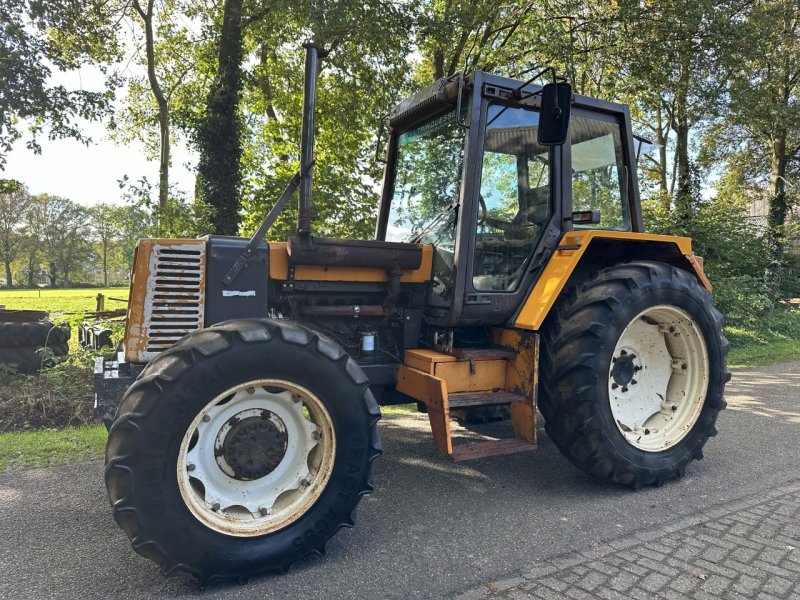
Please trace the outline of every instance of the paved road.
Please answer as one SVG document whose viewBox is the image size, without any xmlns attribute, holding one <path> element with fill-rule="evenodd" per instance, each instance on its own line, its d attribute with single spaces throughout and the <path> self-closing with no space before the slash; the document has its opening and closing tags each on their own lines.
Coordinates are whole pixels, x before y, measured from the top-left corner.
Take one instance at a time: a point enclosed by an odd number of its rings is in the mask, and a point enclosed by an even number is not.
<svg viewBox="0 0 800 600">
<path fill-rule="evenodd" d="M 719 435 L 707 444 L 704 460 L 689 467 L 686 478 L 637 492 L 595 481 L 572 467 L 542 433 L 539 452 L 453 465 L 434 453 L 426 420 L 420 415 L 388 417 L 383 423 L 385 454 L 377 466 L 376 493 L 361 502 L 356 528 L 340 532 L 329 544 L 327 557 L 306 560 L 285 577 L 263 577 L 245 585 L 215 586 L 203 591 L 187 579 L 163 579 L 153 565 L 134 554 L 112 520 L 102 482 L 102 465 L 97 461 L 64 467 L 0 474 L 0 598 L 138 598 L 142 597 L 265 598 L 425 598 L 486 591 L 482 584 L 530 571 L 531 565 L 570 553 L 587 551 L 626 536 L 656 531 L 703 513 L 709 514 L 800 481 L 800 363 L 736 372 L 728 393 L 729 409 L 720 416 Z"/>
</svg>

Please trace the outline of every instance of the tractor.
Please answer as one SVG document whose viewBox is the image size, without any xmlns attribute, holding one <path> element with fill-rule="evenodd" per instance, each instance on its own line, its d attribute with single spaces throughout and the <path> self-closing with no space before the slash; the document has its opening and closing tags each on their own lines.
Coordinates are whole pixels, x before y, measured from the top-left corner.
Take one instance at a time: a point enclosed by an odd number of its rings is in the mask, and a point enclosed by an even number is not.
<svg viewBox="0 0 800 600">
<path fill-rule="evenodd" d="M 642 140 L 633 135 L 627 106 L 574 94 L 569 84 L 548 71 L 523 81 L 479 71 L 439 80 L 396 106 L 384 120 L 385 171 L 374 240 L 333 239 L 312 235 L 312 179 L 316 78 L 324 52 L 307 43 L 299 170 L 251 239 L 212 235 L 194 239 L 142 239 L 136 248 L 124 339 L 114 359 L 99 359 L 95 367 L 96 411 L 109 427 L 104 478 L 116 520 L 136 552 L 156 562 L 165 574 L 185 572 L 205 583 L 284 571 L 309 554 L 323 554 L 326 541 L 341 528 L 352 526 L 359 498 L 373 490 L 373 461 L 383 452 L 378 427 L 382 405 L 416 402 L 430 422 L 432 443 L 445 460 L 465 461 L 536 450 L 538 407 L 550 439 L 575 466 L 599 479 L 637 488 L 681 477 L 712 435 L 729 377 L 722 315 L 713 307 L 710 284 L 688 238 L 649 234 L 644 230 L 636 172 Z M 492 412 L 508 416 L 510 437 L 464 441 L 453 433 L 454 418 Z M 266 242 L 266 232 L 299 186 L 297 231 L 285 243 Z"/>
</svg>

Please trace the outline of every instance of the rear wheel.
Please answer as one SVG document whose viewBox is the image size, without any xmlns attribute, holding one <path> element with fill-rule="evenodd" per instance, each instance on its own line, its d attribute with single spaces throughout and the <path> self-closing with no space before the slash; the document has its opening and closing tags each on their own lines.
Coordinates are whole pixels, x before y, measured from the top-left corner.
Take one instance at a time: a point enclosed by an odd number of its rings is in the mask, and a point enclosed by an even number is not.
<svg viewBox="0 0 800 600">
<path fill-rule="evenodd" d="M 150 363 L 122 400 L 117 418 L 110 431 L 106 454 L 106 481 L 116 520 L 129 536 L 136 551 L 158 563 L 166 574 L 183 570 L 203 581 L 241 579 L 264 572 L 283 571 L 307 554 L 324 554 L 324 544 L 340 527 L 353 525 L 354 511 L 360 497 L 372 489 L 372 461 L 381 451 L 376 423 L 380 414 L 362 370 L 333 342 L 298 325 L 264 320 L 231 321 L 194 333 Z"/>
<path fill-rule="evenodd" d="M 689 461 L 702 458 L 702 450 L 708 438 L 716 434 L 715 423 L 719 411 L 724 407 L 724 383 L 731 377 L 724 364 L 729 345 L 722 333 L 722 315 L 712 306 L 710 293 L 689 273 L 663 263 L 637 262 L 607 268 L 562 298 L 544 328 L 543 339 L 540 408 L 546 420 L 546 430 L 558 447 L 575 465 L 595 476 L 636 487 L 660 483 L 683 474 Z"/>
</svg>

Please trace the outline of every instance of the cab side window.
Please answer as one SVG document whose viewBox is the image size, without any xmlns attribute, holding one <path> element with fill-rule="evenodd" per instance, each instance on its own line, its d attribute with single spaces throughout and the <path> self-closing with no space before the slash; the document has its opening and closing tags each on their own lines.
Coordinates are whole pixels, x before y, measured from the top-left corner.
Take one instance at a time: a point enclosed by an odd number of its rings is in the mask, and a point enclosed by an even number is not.
<svg viewBox="0 0 800 600">
<path fill-rule="evenodd" d="M 491 104 L 488 108 L 478 208 L 473 274 L 473 286 L 476 291 L 489 292 L 514 292 L 525 274 L 526 265 L 552 213 L 550 187 L 550 153 L 547 147 L 537 145 L 539 113 L 534 110 Z"/>
<path fill-rule="evenodd" d="M 628 174 L 625 166 L 621 132 L 618 122 L 589 118 L 573 114 L 570 125 L 571 132 L 572 180 L 573 211 L 600 210 L 600 223 L 589 225 L 575 225 L 575 229 L 594 229 L 631 230 L 631 224 L 629 202 Z"/>
</svg>

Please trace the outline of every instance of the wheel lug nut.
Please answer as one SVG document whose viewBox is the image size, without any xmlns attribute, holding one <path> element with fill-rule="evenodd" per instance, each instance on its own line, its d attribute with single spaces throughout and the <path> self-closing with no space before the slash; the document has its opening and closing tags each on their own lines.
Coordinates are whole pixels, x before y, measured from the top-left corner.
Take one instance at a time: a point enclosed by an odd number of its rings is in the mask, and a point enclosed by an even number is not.
<svg viewBox="0 0 800 600">
<path fill-rule="evenodd" d="M 620 386 L 616 383 L 612 383 L 611 387 L 613 388 L 611 389 L 616 389 Z"/>
<path fill-rule="evenodd" d="M 301 480 L 300 485 L 304 487 L 308 487 L 310 484 L 310 483 L 307 478 L 306 480 L 305 478 Z"/>
<path fill-rule="evenodd" d="M 196 468 L 197 467 L 193 464 L 188 464 L 187 466 L 187 470 L 190 472 L 194 471 Z"/>
<path fill-rule="evenodd" d="M 255 392 L 255 388 L 251 386 L 247 388 L 247 393 L 250 394 L 254 394 Z"/>
<path fill-rule="evenodd" d="M 211 419 L 209 415 L 205 415 L 202 417 L 202 421 L 206 423 L 208 423 Z"/>
<path fill-rule="evenodd" d="M 261 516 L 265 516 L 269 515 L 271 511 L 268 508 L 264 507 L 260 507 L 259 510 L 259 514 L 260 512 Z"/>
<path fill-rule="evenodd" d="M 637 384 L 637 380 L 633 379 L 631 381 L 631 385 L 633 385 Z"/>
<path fill-rule="evenodd" d="M 220 509 L 220 503 L 218 502 L 214 502 L 212 505 L 212 509 L 215 511 L 219 511 Z"/>
</svg>

